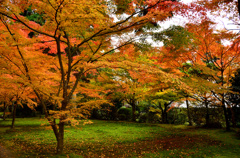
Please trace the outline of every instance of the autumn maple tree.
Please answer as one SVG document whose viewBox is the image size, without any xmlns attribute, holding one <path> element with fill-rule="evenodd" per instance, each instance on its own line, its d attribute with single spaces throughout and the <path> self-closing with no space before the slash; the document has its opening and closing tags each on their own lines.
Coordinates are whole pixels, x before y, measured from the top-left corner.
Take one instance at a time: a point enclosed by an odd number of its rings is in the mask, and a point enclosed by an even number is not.
<svg viewBox="0 0 240 158">
<path fill-rule="evenodd" d="M 229 130 L 230 128 L 228 112 L 226 107 L 230 107 L 226 101 L 226 94 L 228 93 L 230 84 L 229 80 L 238 66 L 237 64 L 239 60 L 239 43 L 237 39 L 237 35 L 229 31 L 223 30 L 217 32 L 214 28 L 214 23 L 207 18 L 200 23 L 189 23 L 185 28 L 192 36 L 191 43 L 188 47 L 184 49 L 180 48 L 180 52 L 179 55 L 173 56 L 168 56 L 174 66 L 182 71 L 184 75 L 183 76 L 182 81 L 188 85 L 192 89 L 187 91 L 184 90 L 188 97 L 192 97 L 198 100 L 202 100 L 203 101 L 208 111 L 208 106 L 210 99 L 217 103 L 218 101 L 223 109 L 226 122 L 226 129 Z M 206 119 L 207 123 L 209 123 L 209 115 L 207 110 Z M 173 50 L 171 49 L 168 50 L 169 46 L 166 46 L 165 51 Z M 176 48 L 176 44 L 172 44 L 171 47 Z M 215 99 L 212 97 L 215 96 Z"/>
<path fill-rule="evenodd" d="M 159 51 L 160 53 L 156 54 L 154 58 L 161 67 L 169 69 L 182 76 L 180 80 L 184 82 L 189 88 L 183 88 L 175 85 L 175 87 L 185 93 L 186 98 L 193 97 L 196 99 L 202 98 L 205 106 L 208 106 L 208 100 L 214 100 L 212 96 L 213 94 L 221 103 L 221 107 L 223 108 L 226 122 L 227 130 L 230 128 L 226 106 L 228 106 L 225 98 L 229 85 L 229 78 L 238 67 L 239 55 L 238 36 L 231 32 L 224 30 L 216 31 L 213 23 L 207 16 L 203 16 L 199 22 L 193 21 L 185 26 L 185 28 L 178 26 L 174 26 L 160 33 L 155 34 L 156 40 L 160 39 L 164 41 L 164 46 Z M 207 113 L 206 117 L 209 122 L 208 115 Z"/>
<path fill-rule="evenodd" d="M 1 30 L 6 38 L 2 40 L 1 48 L 5 48 L 2 54 L 12 53 L 14 58 L 11 66 L 16 68 L 19 73 L 23 84 L 32 89 L 41 105 L 56 137 L 57 143 L 57 153 L 63 153 L 64 127 L 65 123 L 71 121 L 75 118 L 84 118 L 86 112 L 94 107 L 101 104 L 105 101 L 100 94 L 100 91 L 94 90 L 94 86 L 91 86 L 91 80 L 88 80 L 88 74 L 95 74 L 97 68 L 104 67 L 108 67 L 113 65 L 109 59 L 116 50 L 133 42 L 134 38 L 122 38 L 126 34 L 135 30 L 139 30 L 148 23 L 156 24 L 157 21 L 162 21 L 172 16 L 174 10 L 180 8 L 174 7 L 179 2 L 153 0 L 149 1 L 140 0 L 128 1 L 99 1 L 95 0 L 85 1 L 61 0 L 18 0 L 14 1 L 6 0 L 2 0 L 0 6 Z M 95 100 L 89 100 L 76 105 L 77 101 L 72 100 L 73 95 L 85 96 L 86 94 L 96 98 Z M 41 23 L 35 20 L 31 21 L 31 18 L 28 18 L 23 14 L 30 9 L 31 13 L 41 15 Z M 46 107 L 46 102 L 51 102 L 54 106 L 54 110 L 48 111 Z M 4 61 L 9 62 L 9 60 L 6 56 Z M 59 124 L 55 120 L 60 119 Z M 117 41 L 112 45 L 114 39 Z"/>
<path fill-rule="evenodd" d="M 152 68 L 152 60 L 148 57 L 151 53 L 143 50 L 137 46 L 132 44 L 124 47 L 118 50 L 118 54 L 117 58 L 109 57 L 115 65 L 110 66 L 109 69 L 102 70 L 102 74 L 98 77 L 100 82 L 106 84 L 105 88 L 109 90 L 109 94 L 118 93 L 121 99 L 125 101 L 129 105 L 131 106 L 132 110 L 132 121 L 136 121 L 136 111 L 138 102 L 143 99 L 143 96 L 149 91 L 151 83 L 155 81 L 155 75 L 157 74 L 160 76 L 165 73 L 160 70 Z"/>
<path fill-rule="evenodd" d="M 7 32 L 11 34 L 13 33 L 6 27 L 6 29 L 2 29 L 6 26 L 7 26 L 3 18 L 2 17 L 0 27 L 2 28 L 1 31 L 0 45 L 1 49 L 0 54 L 0 74 L 1 88 L 0 93 L 1 102 L 3 102 L 4 110 L 4 118 L 5 120 L 6 111 L 11 105 L 12 109 L 12 123 L 11 128 L 14 128 L 15 119 L 17 106 L 19 105 L 24 106 L 21 104 L 26 103 L 30 108 L 34 108 L 36 104 L 33 100 L 35 97 L 32 90 L 22 77 L 23 73 L 23 67 L 20 66 L 21 61 L 21 57 L 16 54 L 16 50 L 19 48 L 18 46 L 13 48 L 11 45 L 15 42 L 17 42 L 15 38 L 11 39 L 11 37 L 7 36 L 6 35 L 6 31 Z M 12 40 L 13 43 L 5 43 L 9 40 Z"/>
<path fill-rule="evenodd" d="M 205 21 L 197 25 L 198 30 L 195 25 L 189 25 L 189 30 L 194 33 L 197 38 L 196 43 L 199 46 L 192 50 L 196 53 L 195 57 L 197 58 L 196 61 L 202 62 L 202 66 L 204 63 L 207 67 L 217 71 L 217 75 L 211 75 L 212 79 L 222 87 L 220 91 L 218 89 L 212 90 L 213 94 L 217 93 L 216 97 L 218 98 L 224 111 L 225 118 L 226 122 L 226 127 L 228 131 L 230 128 L 229 119 L 226 107 L 227 105 L 226 101 L 225 96 L 228 90 L 230 78 L 236 70 L 236 63 L 238 63 L 240 58 L 239 53 L 239 44 L 238 40 L 235 40 L 236 34 L 226 31 L 222 31 L 218 33 L 214 33 L 213 25 L 214 24 L 208 21 Z M 226 41 L 230 42 L 230 44 L 223 43 Z"/>
</svg>

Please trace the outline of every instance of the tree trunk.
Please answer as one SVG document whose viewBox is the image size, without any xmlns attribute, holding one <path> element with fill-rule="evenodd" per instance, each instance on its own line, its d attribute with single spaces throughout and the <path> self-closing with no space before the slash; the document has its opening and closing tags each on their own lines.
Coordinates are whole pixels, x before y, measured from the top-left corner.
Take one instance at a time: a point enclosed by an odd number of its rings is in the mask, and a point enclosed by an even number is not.
<svg viewBox="0 0 240 158">
<path fill-rule="evenodd" d="M 235 112 L 236 108 L 234 107 L 231 108 L 232 120 L 232 124 L 234 125 L 232 125 L 235 129 L 236 127 L 236 121 Z"/>
<path fill-rule="evenodd" d="M 134 101 L 133 101 L 131 105 L 132 107 L 132 121 L 135 122 L 136 120 L 136 114 L 135 116 L 136 110 L 136 105 Z"/>
<path fill-rule="evenodd" d="M 13 107 L 12 116 L 12 122 L 11 129 L 15 128 L 14 127 L 15 122 L 16 112 L 17 104 L 13 103 Z"/>
<path fill-rule="evenodd" d="M 230 125 L 227 112 L 227 109 L 224 105 L 223 107 L 224 113 L 226 125 L 226 130 L 229 131 L 230 131 Z"/>
<path fill-rule="evenodd" d="M 166 124 L 168 123 L 167 116 L 167 112 L 164 110 L 162 113 L 162 121 L 165 125 Z"/>
<path fill-rule="evenodd" d="M 165 125 L 166 124 L 168 123 L 167 116 L 167 109 L 164 109 L 162 112 L 162 121 Z"/>
<path fill-rule="evenodd" d="M 4 121 L 6 118 L 7 105 L 6 102 L 4 102 L 4 106 L 3 119 Z"/>
<path fill-rule="evenodd" d="M 161 105 L 161 103 L 158 103 L 158 107 L 160 108 L 162 115 L 162 123 L 165 123 L 165 120 L 164 111 Z"/>
<path fill-rule="evenodd" d="M 164 109 L 162 108 L 160 102 L 158 106 L 159 107 L 162 113 L 162 123 L 167 124 L 168 123 L 167 112 L 168 106 L 172 103 L 167 104 L 169 103 L 164 103 Z"/>
<path fill-rule="evenodd" d="M 165 106 L 164 112 L 165 122 L 166 123 L 168 124 L 168 119 L 167 114 L 168 106 L 171 104 L 164 104 Z"/>
<path fill-rule="evenodd" d="M 207 100 L 205 100 L 206 114 L 206 119 L 205 117 L 206 121 L 206 126 L 208 126 L 210 122 L 209 111 Z"/>
<path fill-rule="evenodd" d="M 44 109 L 44 105 L 42 103 L 41 108 L 41 115 L 44 114 L 45 114 Z M 55 110 L 54 108 L 53 110 Z"/>
<path fill-rule="evenodd" d="M 59 132 L 57 138 L 57 154 L 62 154 L 63 153 L 64 143 L 64 122 L 61 121 L 63 121 L 61 118 L 59 125 Z"/>
<path fill-rule="evenodd" d="M 189 126 L 192 126 L 192 119 L 190 114 L 189 103 L 188 98 L 186 96 L 186 101 L 187 109 L 187 113 L 189 122 Z"/>
<path fill-rule="evenodd" d="M 43 107 L 43 108 L 45 115 L 45 119 L 46 117 L 48 121 L 52 128 L 57 141 L 57 145 L 56 152 L 57 154 L 61 154 L 63 153 L 64 143 L 64 122 L 63 122 L 65 118 L 65 117 L 60 118 L 60 121 L 58 127 L 57 126 L 56 121 L 55 123 L 55 119 L 51 119 L 48 115 L 48 110 L 47 112 L 46 103 L 45 105 L 44 101 L 41 96 L 36 90 L 35 93 L 40 101 Z M 63 107 L 65 111 L 65 108 L 67 104 L 68 103 L 63 102 L 62 105 L 62 109 Z"/>
<path fill-rule="evenodd" d="M 226 131 L 230 131 L 230 124 L 228 116 L 227 107 L 226 109 L 225 102 L 224 93 L 221 94 L 222 98 L 222 105 L 224 113 L 226 125 Z M 223 77 L 224 77 L 223 72 L 225 70 L 221 69 L 221 86 L 223 87 L 224 86 L 224 82 Z"/>
<path fill-rule="evenodd" d="M 63 114 L 60 118 L 60 121 L 58 125 L 59 126 L 58 131 L 57 133 L 56 131 L 57 137 L 57 154 L 61 154 L 63 153 L 64 145 L 64 128 L 66 116 L 64 115 Z M 61 110 L 64 111 L 65 111 L 68 103 L 65 99 L 62 103 L 62 105 Z"/>
<path fill-rule="evenodd" d="M 226 125 L 226 131 L 230 131 L 230 124 L 228 116 L 227 107 L 226 109 L 225 103 L 224 94 L 222 94 L 222 105 L 224 113 Z"/>
</svg>

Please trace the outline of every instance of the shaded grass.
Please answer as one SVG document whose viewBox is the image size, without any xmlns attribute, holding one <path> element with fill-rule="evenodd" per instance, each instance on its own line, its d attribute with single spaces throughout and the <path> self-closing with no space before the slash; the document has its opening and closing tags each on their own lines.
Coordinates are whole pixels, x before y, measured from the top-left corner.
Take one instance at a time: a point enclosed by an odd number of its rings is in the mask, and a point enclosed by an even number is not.
<svg viewBox="0 0 240 158">
<path fill-rule="evenodd" d="M 29 126 L 33 127 L 36 126 L 47 125 L 47 123 L 48 123 L 46 119 L 42 119 L 35 117 L 33 118 L 16 118 L 15 123 L 15 127 L 24 127 Z M 1 120 L 0 122 L 0 126 L 3 127 L 3 126 L 7 127 L 5 126 L 10 126 L 12 122 L 13 121 L 9 118 L 8 117 L 5 121 Z"/>
<path fill-rule="evenodd" d="M 16 127 L 15 131 L 9 132 L 8 129 L 11 122 L 10 120 L 4 121 L 0 121 L 0 140 L 4 146 L 15 151 L 18 157 L 90 157 L 169 157 L 222 157 L 227 156 L 234 157 L 238 157 L 240 149 L 240 140 L 235 138 L 235 132 L 225 132 L 224 130 L 192 128 L 181 125 L 177 126 L 171 125 L 147 124 L 124 122 L 105 121 L 93 120 L 94 124 L 80 125 L 76 127 L 66 126 L 65 131 L 65 154 L 58 156 L 54 155 L 55 151 L 56 139 L 50 127 L 45 125 L 40 125 L 47 122 L 38 118 L 18 118 L 16 121 Z"/>
</svg>

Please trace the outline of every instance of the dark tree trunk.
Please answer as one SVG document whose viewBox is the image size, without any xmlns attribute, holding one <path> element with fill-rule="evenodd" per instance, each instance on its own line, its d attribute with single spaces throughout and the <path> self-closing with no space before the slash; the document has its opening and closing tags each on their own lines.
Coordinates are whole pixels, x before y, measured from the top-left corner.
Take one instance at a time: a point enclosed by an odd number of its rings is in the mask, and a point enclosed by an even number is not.
<svg viewBox="0 0 240 158">
<path fill-rule="evenodd" d="M 164 109 L 162 108 L 161 103 L 158 103 L 158 107 L 160 108 L 162 115 L 162 123 L 165 123 L 165 119 L 163 118 L 165 118 L 164 114 L 165 116 L 164 112 Z"/>
<path fill-rule="evenodd" d="M 15 122 L 16 112 L 17 104 L 13 103 L 13 107 L 12 116 L 12 122 L 11 129 L 15 128 L 14 127 Z"/>
<path fill-rule="evenodd" d="M 131 119 L 134 123 L 136 120 L 136 113 L 135 115 L 136 111 L 136 106 L 135 93 L 134 93 L 132 98 L 130 99 L 128 99 L 126 100 L 129 105 L 131 105 L 132 109 L 132 117 Z"/>
<path fill-rule="evenodd" d="M 46 113 L 44 111 L 44 105 L 41 105 L 41 114 L 42 114 Z M 54 108 L 53 110 L 55 110 Z"/>
<path fill-rule="evenodd" d="M 157 106 L 161 109 L 162 115 L 162 123 L 166 124 L 170 123 L 168 121 L 168 117 L 167 113 L 168 107 L 173 101 L 172 101 L 168 103 L 164 103 L 164 110 L 161 106 L 161 104 L 160 104 Z"/>
<path fill-rule="evenodd" d="M 226 125 L 226 131 L 230 131 L 230 122 L 229 121 L 227 109 L 225 105 L 225 100 L 224 93 L 221 94 L 222 98 L 222 102 L 221 100 L 222 104 L 222 105 L 224 113 Z M 224 78 L 223 71 L 225 70 L 221 69 L 221 84 L 223 87 L 224 83 L 223 76 Z"/>
<path fill-rule="evenodd" d="M 236 123 L 235 110 L 237 108 L 233 107 L 231 108 L 231 112 L 232 116 L 231 114 L 232 118 L 231 116 L 232 120 L 232 122 L 234 129 L 236 127 Z"/>
<path fill-rule="evenodd" d="M 165 105 L 164 114 L 165 120 L 164 118 L 165 123 L 168 123 L 168 119 L 167 115 L 168 117 L 167 113 L 168 107 L 171 103 L 167 104 L 167 103 L 163 105 Z"/>
<path fill-rule="evenodd" d="M 205 100 L 206 114 L 206 119 L 205 117 L 206 121 L 206 125 L 207 127 L 210 123 L 209 111 L 208 104 L 208 103 L 206 99 Z"/>
<path fill-rule="evenodd" d="M 162 113 L 162 121 L 165 125 L 166 124 L 168 123 L 167 114 L 166 110 L 165 109 Z"/>
<path fill-rule="evenodd" d="M 60 122 L 59 125 L 59 132 L 57 138 L 57 154 L 62 154 L 63 153 L 64 145 L 64 122 Z M 60 121 L 62 121 L 61 119 Z"/>
<path fill-rule="evenodd" d="M 189 107 L 189 102 L 187 96 L 186 98 L 187 112 L 189 122 L 189 126 L 190 126 L 194 125 L 192 124 L 192 120 Z"/>
<path fill-rule="evenodd" d="M 163 110 L 162 111 L 162 123 L 165 123 L 165 114 Z"/>
<path fill-rule="evenodd" d="M 227 112 L 227 109 L 224 105 L 223 107 L 224 113 L 226 125 L 226 130 L 229 131 L 230 131 L 230 125 Z"/>
<path fill-rule="evenodd" d="M 51 119 L 48 115 L 48 111 L 47 110 L 46 105 L 40 94 L 36 91 L 35 92 L 35 93 L 40 101 L 42 105 L 45 115 L 45 119 L 46 117 L 48 121 L 52 128 L 57 141 L 57 145 L 56 152 L 57 154 L 61 154 L 63 153 L 64 145 L 64 122 L 65 118 L 64 116 L 60 118 L 60 121 L 58 125 L 56 123 L 55 119 Z M 66 108 L 67 102 L 62 102 L 62 110 L 66 110 Z"/>
<path fill-rule="evenodd" d="M 133 101 L 131 105 L 132 107 L 132 121 L 135 122 L 136 120 L 136 113 L 135 115 L 136 111 L 136 105 L 134 101 Z"/>
<path fill-rule="evenodd" d="M 57 131 L 55 135 L 57 136 L 57 154 L 61 154 L 63 153 L 64 145 L 64 128 L 66 116 L 64 114 L 62 117 L 61 115 L 60 121 L 58 125 L 59 129 L 58 127 L 58 133 Z M 62 106 L 61 110 L 64 111 L 65 111 L 68 103 L 67 99 L 66 99 L 62 102 Z"/>
<path fill-rule="evenodd" d="M 6 118 L 7 105 L 6 102 L 4 102 L 4 106 L 3 119 L 4 121 Z"/>
<path fill-rule="evenodd" d="M 162 121 L 165 125 L 166 124 L 168 123 L 167 114 L 167 110 L 168 104 L 165 103 L 164 105 L 164 109 L 162 109 Z"/>
<path fill-rule="evenodd" d="M 228 116 L 227 107 L 226 109 L 225 103 L 224 94 L 222 94 L 222 105 L 224 113 L 226 126 L 226 131 L 230 131 L 230 124 Z"/>
</svg>

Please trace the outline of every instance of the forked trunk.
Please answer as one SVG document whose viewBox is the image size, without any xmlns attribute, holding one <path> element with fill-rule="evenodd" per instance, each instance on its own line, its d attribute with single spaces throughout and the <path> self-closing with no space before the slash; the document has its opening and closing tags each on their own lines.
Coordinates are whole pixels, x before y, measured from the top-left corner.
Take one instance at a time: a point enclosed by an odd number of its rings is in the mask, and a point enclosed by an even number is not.
<svg viewBox="0 0 240 158">
<path fill-rule="evenodd" d="M 167 114 L 167 108 L 168 104 L 164 104 L 164 109 L 162 108 L 161 103 L 158 103 L 158 107 L 160 108 L 162 115 L 162 123 L 168 123 Z"/>
<path fill-rule="evenodd" d="M 50 124 L 52 128 L 57 141 L 57 145 L 56 152 L 57 154 L 61 154 L 63 153 L 64 143 L 64 117 L 61 118 L 59 123 L 57 126 L 56 121 L 55 119 L 51 119 L 48 115 L 48 111 L 47 110 L 46 105 L 41 96 L 36 90 L 35 92 L 36 94 L 39 99 L 40 100 L 43 107 L 44 112 L 45 114 L 45 118 L 47 118 L 47 119 Z M 66 105 L 63 106 L 66 107 Z"/>
</svg>

